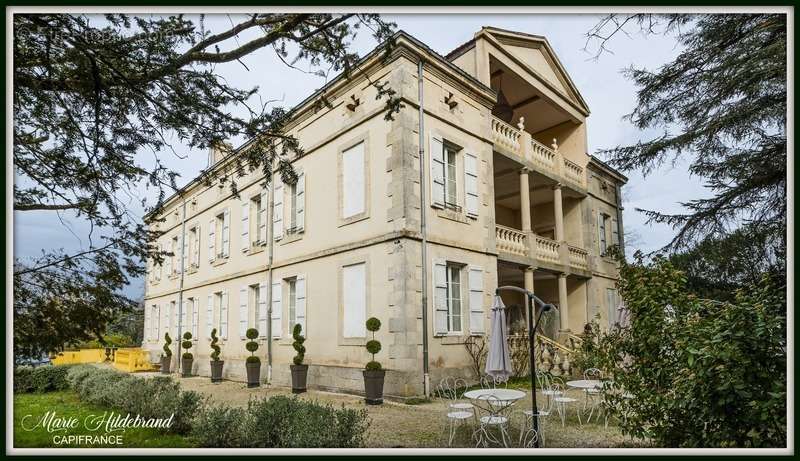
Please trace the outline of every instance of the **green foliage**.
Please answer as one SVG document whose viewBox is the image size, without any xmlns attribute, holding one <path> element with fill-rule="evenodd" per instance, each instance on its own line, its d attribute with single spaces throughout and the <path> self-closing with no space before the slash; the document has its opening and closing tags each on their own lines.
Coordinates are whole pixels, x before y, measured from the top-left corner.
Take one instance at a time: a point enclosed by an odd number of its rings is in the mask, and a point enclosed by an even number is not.
<svg viewBox="0 0 800 461">
<path fill-rule="evenodd" d="M 369 353 L 373 355 L 378 353 L 381 351 L 381 347 L 382 347 L 380 342 L 375 340 L 371 340 L 366 343 L 366 348 Z"/>
<path fill-rule="evenodd" d="M 249 340 L 254 340 L 258 338 L 259 334 L 258 330 L 254 328 L 250 328 L 246 330 L 246 335 L 245 333 L 246 338 L 251 339 Z"/>
<path fill-rule="evenodd" d="M 69 386 L 67 379 L 67 373 L 73 365 L 46 365 L 38 367 L 21 366 L 14 369 L 13 387 L 15 393 L 41 393 L 67 389 Z"/>
<path fill-rule="evenodd" d="M 246 363 L 261 363 L 260 358 L 257 356 L 253 355 L 246 357 Z"/>
<path fill-rule="evenodd" d="M 171 357 L 172 355 L 172 351 L 170 348 L 171 343 L 172 345 L 172 340 L 169 335 L 169 333 L 165 333 L 164 338 L 165 342 L 162 348 L 164 352 L 163 356 L 167 357 Z"/>
<path fill-rule="evenodd" d="M 189 341 L 192 339 L 192 335 L 190 331 L 186 331 L 183 335 L 183 339 L 187 341 Z"/>
<path fill-rule="evenodd" d="M 245 345 L 246 350 L 247 350 L 252 353 L 253 353 L 258 350 L 259 346 L 257 342 L 253 341 L 248 341 Z"/>
<path fill-rule="evenodd" d="M 296 365 L 300 365 L 303 364 L 306 349 L 304 345 L 305 337 L 301 334 L 302 328 L 300 324 L 295 324 L 293 328 L 292 334 L 294 340 L 292 344 L 293 347 L 297 353 L 293 359 L 293 363 Z"/>
<path fill-rule="evenodd" d="M 168 418 L 174 413 L 173 424 L 169 429 L 170 432 L 184 434 L 189 431 L 192 419 L 201 408 L 203 403 L 200 395 L 192 391 L 181 391 L 179 383 L 166 376 L 143 378 L 109 369 L 103 369 L 88 365 L 80 365 L 69 368 L 67 379 L 82 401 L 95 405 L 107 407 L 133 414 L 138 414 L 145 418 Z"/>
<path fill-rule="evenodd" d="M 365 370 L 379 370 L 383 368 L 380 363 L 376 361 L 374 355 L 381 351 L 381 343 L 375 339 L 375 333 L 380 329 L 381 323 L 378 318 L 372 317 L 366 321 L 366 327 L 368 331 L 372 332 L 372 339 L 366 343 L 366 349 L 372 356 L 372 360 L 366 364 Z"/>
<path fill-rule="evenodd" d="M 638 24 L 645 35 L 655 33 L 674 34 L 680 46 L 674 59 L 657 69 L 629 68 L 625 73 L 638 87 L 636 108 L 626 117 L 638 128 L 655 134 L 654 138 L 600 152 L 615 166 L 625 171 L 639 170 L 646 175 L 665 163 L 686 160 L 692 175 L 703 179 L 708 196 L 683 203 L 681 214 L 667 214 L 656 211 L 645 211 L 650 221 L 670 225 L 679 230 L 670 245 L 670 249 L 680 249 L 709 236 L 719 238 L 744 225 L 762 235 L 769 253 L 777 253 L 786 248 L 787 106 L 787 16 L 778 12 L 769 14 L 635 14 L 624 17 L 614 14 L 602 20 L 589 35 L 604 43 L 617 31 L 625 32 L 625 23 Z"/>
<path fill-rule="evenodd" d="M 83 341 L 68 349 L 94 349 L 110 347 L 135 347 L 141 345 L 141 342 L 137 343 L 132 337 L 120 334 L 106 334 L 108 335 L 103 335 L 102 340 L 96 339 L 89 341 Z"/>
<path fill-rule="evenodd" d="M 366 321 L 366 326 L 367 330 L 371 332 L 376 332 L 380 330 L 381 324 L 380 320 L 374 317 L 372 317 Z"/>
<path fill-rule="evenodd" d="M 170 140 L 178 138 L 185 148 L 201 153 L 230 139 L 253 140 L 248 149 L 233 160 L 235 175 L 207 169 L 199 179 L 207 185 L 218 181 L 238 196 L 237 183 L 249 171 L 265 171 L 270 182 L 273 163 L 287 184 L 297 177 L 289 161 L 277 158 L 282 153 L 294 156 L 304 153 L 298 140 L 284 129 L 292 113 L 278 104 L 258 104 L 259 89 L 233 86 L 213 69 L 218 63 L 238 61 L 254 53 L 276 53 L 286 64 L 305 61 L 315 73 L 342 72 L 347 80 L 358 67 L 359 54 L 352 49 L 353 39 L 369 34 L 389 53 L 394 26 L 374 14 L 313 14 L 259 13 L 240 18 L 237 24 L 212 25 L 200 16 L 45 14 L 15 14 L 11 28 L 15 45 L 13 100 L 13 159 L 18 177 L 13 194 L 15 213 L 67 213 L 72 217 L 63 224 L 70 228 L 75 222 L 102 234 L 106 238 L 88 251 L 69 253 L 44 247 L 42 256 L 31 261 L 14 260 L 14 355 L 18 360 L 37 357 L 100 336 L 123 314 L 134 312 L 135 302 L 120 294 L 130 280 L 144 276 L 146 263 L 159 266 L 171 252 L 158 250 L 154 242 L 162 233 L 142 223 L 139 206 L 149 212 L 159 208 L 176 186 L 177 174 L 162 157 L 174 151 Z M 371 84 L 386 103 L 386 117 L 390 118 L 401 108 L 399 95 L 385 82 L 377 80 Z M 156 189 L 156 199 L 130 209 L 129 198 L 145 183 Z M 254 39 L 231 48 L 222 43 L 241 33 L 254 35 Z M 159 152 L 154 162 L 141 162 L 141 152 Z M 324 91 L 315 102 L 317 106 L 332 105 Z"/>
<path fill-rule="evenodd" d="M 195 446 L 205 448 L 239 447 L 247 448 L 247 437 L 246 429 L 248 414 L 244 408 L 221 405 L 208 407 L 198 415 L 193 422 L 191 430 L 190 438 Z"/>
<path fill-rule="evenodd" d="M 275 396 L 270 398 L 251 402 L 248 406 L 248 425 L 246 429 L 248 446 L 254 448 L 280 447 L 293 448 L 351 448 L 362 447 L 369 423 L 366 411 L 344 408 L 336 409 L 331 405 L 282 396 Z"/>
<path fill-rule="evenodd" d="M 193 355 L 189 351 L 193 345 L 191 332 L 187 331 L 183 334 L 184 341 L 181 342 L 182 348 L 186 350 L 182 355 L 182 359 L 193 359 Z"/>
<path fill-rule="evenodd" d="M 659 445 L 670 447 L 781 447 L 786 445 L 786 306 L 782 293 L 785 288 L 766 277 L 756 285 L 737 291 L 732 302 L 699 299 L 687 291 L 685 275 L 664 258 L 657 256 L 651 264 L 645 264 L 637 253 L 635 263 L 621 265 L 620 292 L 630 313 L 630 326 L 603 334 L 595 324 L 585 337 L 575 363 L 584 368 L 591 366 L 601 368 L 614 382 L 605 394 L 605 404 L 621 418 L 620 429 L 633 436 L 650 439 Z M 622 393 L 630 393 L 635 397 L 627 400 Z"/>
<path fill-rule="evenodd" d="M 210 335 L 212 339 L 210 346 L 213 351 L 210 356 L 212 361 L 219 361 L 219 357 L 220 355 L 221 349 L 218 344 L 219 340 L 217 336 L 217 332 L 216 328 L 212 329 L 212 330 Z"/>
</svg>

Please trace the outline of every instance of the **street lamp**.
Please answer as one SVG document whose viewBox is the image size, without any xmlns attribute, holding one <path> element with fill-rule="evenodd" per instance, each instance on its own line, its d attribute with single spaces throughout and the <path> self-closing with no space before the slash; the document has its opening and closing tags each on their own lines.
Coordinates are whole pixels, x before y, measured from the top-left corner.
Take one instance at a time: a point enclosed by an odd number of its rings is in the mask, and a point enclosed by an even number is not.
<svg viewBox="0 0 800 461">
<path fill-rule="evenodd" d="M 499 296 L 500 291 L 512 291 L 524 294 L 526 299 L 526 306 L 528 313 L 528 322 L 529 350 L 532 397 L 532 413 L 531 417 L 532 421 L 533 429 L 537 435 L 534 444 L 535 449 L 539 447 L 538 436 L 539 432 L 538 421 L 538 410 L 536 400 L 536 391 L 535 382 L 536 376 L 534 350 L 534 339 L 535 333 L 538 328 L 539 322 L 543 313 L 556 308 L 553 304 L 545 303 L 532 292 L 522 288 L 514 286 L 504 286 L 496 288 L 495 294 Z M 533 308 L 534 302 L 539 306 L 539 313 L 534 323 L 534 312 Z"/>
</svg>

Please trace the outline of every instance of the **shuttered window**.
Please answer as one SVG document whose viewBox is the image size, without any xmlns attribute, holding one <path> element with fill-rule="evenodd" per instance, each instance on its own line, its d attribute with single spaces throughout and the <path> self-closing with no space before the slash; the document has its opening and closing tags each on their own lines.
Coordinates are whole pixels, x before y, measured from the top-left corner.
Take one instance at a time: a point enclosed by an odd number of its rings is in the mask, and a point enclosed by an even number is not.
<svg viewBox="0 0 800 461">
<path fill-rule="evenodd" d="M 484 298 L 483 285 L 483 272 L 482 268 L 475 266 L 469 266 L 468 271 L 469 309 L 470 315 L 469 320 L 470 332 L 473 334 L 481 334 L 485 332 L 484 323 L 484 309 L 483 302 Z"/>
<path fill-rule="evenodd" d="M 276 173 L 273 177 L 274 196 L 273 201 L 273 238 L 277 241 L 282 239 L 283 235 L 283 183 L 280 177 Z"/>
<path fill-rule="evenodd" d="M 239 334 L 240 338 L 245 339 L 246 333 L 248 326 L 248 320 L 249 315 L 248 310 L 248 287 L 244 284 L 239 291 L 239 310 L 238 314 L 239 318 Z"/>
<path fill-rule="evenodd" d="M 342 332 L 344 338 L 361 338 L 366 337 L 366 296 L 367 284 L 366 263 L 360 263 L 343 267 L 341 293 L 342 293 L 343 307 Z"/>
<path fill-rule="evenodd" d="M 445 206 L 445 162 L 444 145 L 443 141 L 440 137 L 432 135 L 430 139 L 430 150 L 431 188 L 431 196 L 432 206 L 442 208 Z"/>
<path fill-rule="evenodd" d="M 280 338 L 282 334 L 282 285 L 280 281 L 273 283 L 271 290 L 272 302 L 271 325 L 272 338 Z"/>
<path fill-rule="evenodd" d="M 248 251 L 250 247 L 250 223 L 249 219 L 250 213 L 250 203 L 248 199 L 244 198 L 241 204 L 241 243 L 241 250 L 244 252 Z"/>
<path fill-rule="evenodd" d="M 479 212 L 478 177 L 478 172 L 479 166 L 477 157 L 473 153 L 465 152 L 464 157 L 464 161 L 465 179 L 464 183 L 465 195 L 465 211 L 468 216 L 474 218 L 478 216 Z"/>
<path fill-rule="evenodd" d="M 366 201 L 365 150 L 364 142 L 361 142 L 342 152 L 342 213 L 342 218 L 349 218 L 365 212 Z"/>
<path fill-rule="evenodd" d="M 223 291 L 218 294 L 219 302 L 219 306 L 220 319 L 219 323 L 220 327 L 220 336 L 223 340 L 228 338 L 228 301 L 228 291 Z"/>
<path fill-rule="evenodd" d="M 206 319 L 206 337 L 210 339 L 211 337 L 211 332 L 214 328 L 214 295 L 209 294 L 207 298 Z"/>
<path fill-rule="evenodd" d="M 267 329 L 268 314 L 267 297 L 267 289 L 268 285 L 263 282 L 258 285 L 258 298 L 257 329 L 258 327 L 260 337 L 266 337 L 268 332 Z"/>
</svg>

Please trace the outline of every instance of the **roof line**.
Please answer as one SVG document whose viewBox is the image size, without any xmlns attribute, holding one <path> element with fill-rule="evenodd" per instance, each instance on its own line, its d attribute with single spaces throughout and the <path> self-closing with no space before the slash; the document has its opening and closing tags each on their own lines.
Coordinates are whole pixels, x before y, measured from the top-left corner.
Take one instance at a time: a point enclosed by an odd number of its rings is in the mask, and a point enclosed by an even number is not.
<svg viewBox="0 0 800 461">
<path fill-rule="evenodd" d="M 590 163 L 593 162 L 599 166 L 607 170 L 611 173 L 618 176 L 624 180 L 624 182 L 627 182 L 629 178 L 618 170 L 610 165 L 604 161 L 595 156 L 590 154 Z"/>
</svg>

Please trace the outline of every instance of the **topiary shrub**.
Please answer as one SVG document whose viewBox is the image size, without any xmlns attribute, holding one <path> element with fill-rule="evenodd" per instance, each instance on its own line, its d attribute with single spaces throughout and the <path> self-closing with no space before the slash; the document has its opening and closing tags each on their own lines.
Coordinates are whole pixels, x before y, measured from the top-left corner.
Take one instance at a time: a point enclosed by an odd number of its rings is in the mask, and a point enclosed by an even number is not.
<svg viewBox="0 0 800 461">
<path fill-rule="evenodd" d="M 219 357 L 220 355 L 221 349 L 218 345 L 218 338 L 216 334 L 217 330 L 213 328 L 210 335 L 212 340 L 210 346 L 213 351 L 210 356 L 213 362 L 219 361 Z"/>
<path fill-rule="evenodd" d="M 192 340 L 192 335 L 188 330 L 183 336 L 184 341 L 182 343 L 182 347 L 186 350 L 182 355 L 182 359 L 193 359 L 193 355 L 189 351 L 193 345 Z"/>
<path fill-rule="evenodd" d="M 370 317 L 366 322 L 366 329 L 372 333 L 372 339 L 366 343 L 366 349 L 372 356 L 372 360 L 366 364 L 365 369 L 371 371 L 382 370 L 382 365 L 374 359 L 375 354 L 379 353 L 382 347 L 380 342 L 375 339 L 375 332 L 379 331 L 381 324 L 380 320 L 374 317 Z"/>
<path fill-rule="evenodd" d="M 259 347 L 258 343 L 255 340 L 258 338 L 259 334 L 258 330 L 254 328 L 251 328 L 246 331 L 246 337 L 250 340 L 244 345 L 247 351 L 251 352 L 251 356 L 247 357 L 246 363 L 260 363 L 260 358 L 257 356 L 255 356 L 255 351 L 257 351 Z"/>
<path fill-rule="evenodd" d="M 306 349 L 304 345 L 305 339 L 301 332 L 302 332 L 302 328 L 300 324 L 295 324 L 293 330 L 292 335 L 294 340 L 292 345 L 297 353 L 293 359 L 294 365 L 302 365 L 304 360 L 304 356 Z"/>
<path fill-rule="evenodd" d="M 63 390 L 69 388 L 69 383 L 67 380 L 68 372 L 75 365 L 47 365 L 34 368 L 26 366 L 17 367 L 14 371 L 14 382 L 13 384 L 15 393 L 27 393 L 32 392 L 39 393 Z"/>
<path fill-rule="evenodd" d="M 170 348 L 172 341 L 169 335 L 169 333 L 165 333 L 164 337 L 165 343 L 163 347 L 163 352 L 164 350 L 163 356 L 166 357 L 170 357 L 172 356 L 172 352 Z"/>
</svg>

